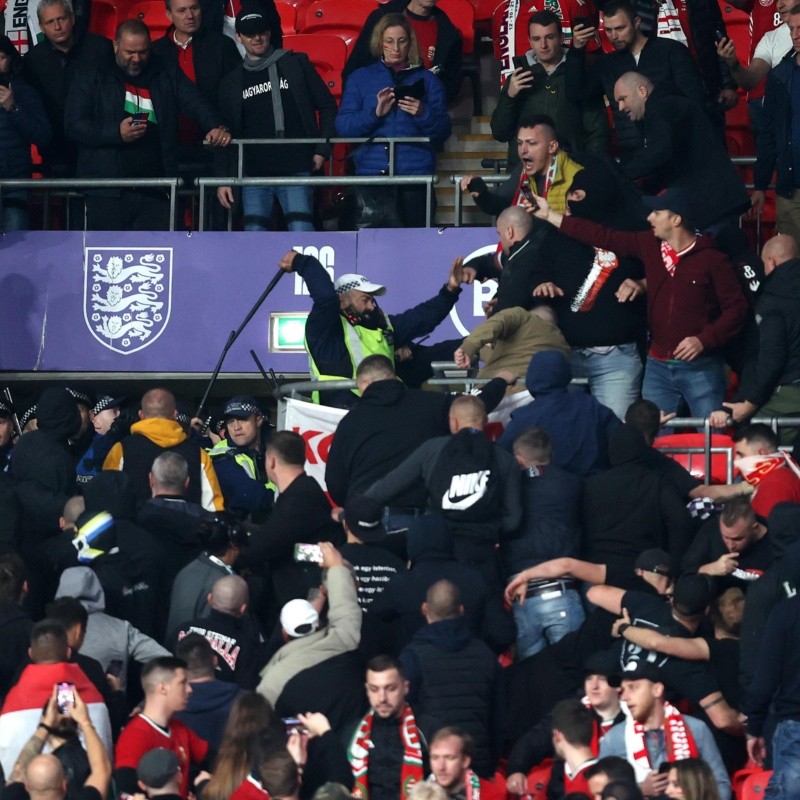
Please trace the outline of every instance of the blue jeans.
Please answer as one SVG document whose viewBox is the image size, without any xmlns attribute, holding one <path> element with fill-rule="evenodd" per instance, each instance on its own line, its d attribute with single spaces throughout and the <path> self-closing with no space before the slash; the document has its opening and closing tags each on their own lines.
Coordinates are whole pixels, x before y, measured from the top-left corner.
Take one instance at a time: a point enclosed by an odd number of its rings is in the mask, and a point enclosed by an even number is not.
<svg viewBox="0 0 800 800">
<path fill-rule="evenodd" d="M 800 796 L 800 721 L 790 720 L 784 720 L 777 725 L 772 742 L 774 772 L 765 791 L 765 800 L 794 800 Z"/>
<path fill-rule="evenodd" d="M 648 356 L 646 363 L 642 394 L 644 399 L 652 401 L 665 413 L 678 412 L 681 398 L 687 403 L 692 417 L 705 418 L 713 411 L 720 408 L 726 389 L 726 379 L 723 359 L 711 354 L 692 361 L 661 361 Z"/>
<path fill-rule="evenodd" d="M 600 354 L 585 348 L 572 348 L 572 367 L 573 377 L 588 377 L 590 392 L 598 401 L 612 410 L 623 421 L 628 407 L 639 398 L 643 369 L 641 360 L 634 342 L 616 346 L 608 354 Z"/>
<path fill-rule="evenodd" d="M 548 598 L 547 594 L 527 598 L 523 604 L 513 603 L 513 611 L 517 628 L 517 659 L 521 660 L 541 651 L 549 644 L 554 644 L 568 633 L 580 627 L 585 617 L 579 594 L 576 590 L 570 589 L 552 598 Z"/>
<path fill-rule="evenodd" d="M 242 193 L 245 231 L 268 231 L 274 202 L 276 197 L 282 209 L 289 231 L 314 231 L 313 216 L 313 196 L 311 187 L 307 186 L 287 186 L 244 187 Z M 310 172 L 297 173 L 297 177 L 307 177 Z"/>
</svg>

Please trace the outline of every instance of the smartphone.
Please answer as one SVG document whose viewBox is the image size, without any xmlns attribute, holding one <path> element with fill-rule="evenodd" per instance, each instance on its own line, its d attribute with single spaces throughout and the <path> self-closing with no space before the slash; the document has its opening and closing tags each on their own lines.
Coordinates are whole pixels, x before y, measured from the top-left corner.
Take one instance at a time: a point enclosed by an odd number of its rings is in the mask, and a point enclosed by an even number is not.
<svg viewBox="0 0 800 800">
<path fill-rule="evenodd" d="M 467 185 L 467 191 L 472 192 L 481 193 L 487 190 L 488 187 L 485 181 L 480 176 L 476 176 L 471 179 Z"/>
<path fill-rule="evenodd" d="M 323 560 L 323 554 L 320 546 L 315 544 L 299 543 L 294 546 L 294 560 L 297 562 L 311 562 L 320 564 Z"/>
<path fill-rule="evenodd" d="M 106 672 L 110 675 L 114 677 L 119 677 L 122 671 L 123 661 L 118 659 L 117 659 L 111 661 L 108 668 Z"/>
<path fill-rule="evenodd" d="M 714 40 L 715 44 L 719 44 L 724 39 L 728 38 L 727 31 L 722 30 L 718 28 L 714 30 Z"/>
<path fill-rule="evenodd" d="M 282 718 L 286 735 L 288 736 L 294 733 L 307 734 L 308 730 L 298 718 L 291 717 L 287 718 Z"/>
<path fill-rule="evenodd" d="M 425 89 L 423 81 L 421 79 L 409 84 L 396 85 L 394 88 L 395 98 L 398 99 L 405 99 L 409 98 L 423 100 L 425 93 Z"/>
<path fill-rule="evenodd" d="M 131 115 L 133 119 L 132 124 L 135 125 L 146 124 L 148 119 L 148 112 L 137 112 Z"/>
<path fill-rule="evenodd" d="M 574 30 L 577 26 L 590 27 L 596 27 L 596 23 L 591 16 L 575 16 L 572 21 L 572 27 Z"/>
<path fill-rule="evenodd" d="M 67 682 L 57 683 L 57 695 L 56 699 L 57 709 L 60 714 L 65 715 L 68 713 L 70 707 L 74 705 L 75 700 L 74 693 L 74 684 Z"/>
<path fill-rule="evenodd" d="M 659 774 L 667 774 L 673 765 L 671 762 L 665 761 L 660 764 L 659 771 L 658 769 Z"/>
<path fill-rule="evenodd" d="M 6 74 L 2 74 L 4 75 L 0 75 L 0 86 L 9 87 L 10 85 L 10 75 Z"/>
<path fill-rule="evenodd" d="M 538 209 L 538 205 L 534 198 L 533 193 L 527 181 L 520 186 L 520 196 L 526 200 L 533 206 L 534 210 Z"/>
</svg>

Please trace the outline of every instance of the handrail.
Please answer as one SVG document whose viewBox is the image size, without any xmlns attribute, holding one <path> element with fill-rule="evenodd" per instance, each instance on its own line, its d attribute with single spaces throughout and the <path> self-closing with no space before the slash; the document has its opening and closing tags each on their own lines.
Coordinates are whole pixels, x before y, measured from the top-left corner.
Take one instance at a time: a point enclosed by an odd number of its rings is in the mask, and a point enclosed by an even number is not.
<svg viewBox="0 0 800 800">
<path fill-rule="evenodd" d="M 303 185 L 316 186 L 381 185 L 426 185 L 426 227 L 431 227 L 431 217 L 433 186 L 438 183 L 438 175 L 426 175 L 392 176 L 343 176 L 339 177 L 313 176 L 270 177 L 248 178 L 209 178 L 203 177 L 194 179 L 200 190 L 199 211 L 199 230 L 204 231 L 205 203 L 206 187 L 235 186 L 288 186 Z"/>
<path fill-rule="evenodd" d="M 163 187 L 169 189 L 170 199 L 170 211 L 169 230 L 174 232 L 177 188 L 184 185 L 183 179 L 177 178 L 151 178 L 127 179 L 105 178 L 78 178 L 0 179 L 0 202 L 2 198 L 3 189 L 29 188 L 46 190 L 63 188 L 69 190 L 75 189 L 118 188 L 152 188 Z M 84 214 L 84 230 L 86 230 L 86 219 Z"/>
</svg>

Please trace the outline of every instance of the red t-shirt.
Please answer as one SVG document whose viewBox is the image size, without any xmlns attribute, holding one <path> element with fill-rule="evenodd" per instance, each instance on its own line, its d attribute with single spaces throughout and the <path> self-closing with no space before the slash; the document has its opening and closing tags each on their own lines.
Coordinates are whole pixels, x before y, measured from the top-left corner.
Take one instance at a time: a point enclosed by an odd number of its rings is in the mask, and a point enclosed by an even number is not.
<svg viewBox="0 0 800 800">
<path fill-rule="evenodd" d="M 142 756 L 153 749 L 164 748 L 173 751 L 179 759 L 182 777 L 180 791 L 182 797 L 187 798 L 189 787 L 189 764 L 199 764 L 205 759 L 209 748 L 208 742 L 199 737 L 181 722 L 177 720 L 171 720 L 167 731 L 141 714 L 125 726 L 116 745 L 114 765 L 115 769 L 126 768 L 136 769 Z"/>
<path fill-rule="evenodd" d="M 753 0 L 745 6 L 744 10 L 751 14 L 751 44 L 749 58 L 751 61 L 755 50 L 764 34 L 778 27 L 782 24 L 777 8 L 776 0 Z"/>
<path fill-rule="evenodd" d="M 435 56 L 435 50 L 438 33 L 438 21 L 434 16 L 424 18 L 406 11 L 406 19 L 414 30 L 418 43 L 419 52 L 424 68 L 429 69 L 432 67 Z"/>
<path fill-rule="evenodd" d="M 270 795 L 256 779 L 249 775 L 234 791 L 228 800 L 269 800 Z"/>
<path fill-rule="evenodd" d="M 565 762 L 564 789 L 564 796 L 574 792 L 579 793 L 581 792 L 592 797 L 585 774 L 586 770 L 598 762 L 598 758 L 594 758 L 585 762 L 580 767 L 576 773 L 570 778 Z"/>
</svg>

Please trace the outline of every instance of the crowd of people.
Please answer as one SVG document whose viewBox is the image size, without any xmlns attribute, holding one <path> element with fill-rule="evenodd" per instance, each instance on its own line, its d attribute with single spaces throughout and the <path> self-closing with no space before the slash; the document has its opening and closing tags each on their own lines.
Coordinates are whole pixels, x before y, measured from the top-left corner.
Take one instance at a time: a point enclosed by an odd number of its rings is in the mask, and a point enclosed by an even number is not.
<svg viewBox="0 0 800 800">
<path fill-rule="evenodd" d="M 461 187 L 497 222 L 498 251 L 469 261 L 455 258 L 437 292 L 403 313 L 385 314 L 377 301 L 392 289 L 353 272 L 332 277 L 315 257 L 290 251 L 278 265 L 305 280 L 311 302 L 305 333 L 311 375 L 321 382 L 312 399 L 342 409 L 325 458 L 324 486 L 308 473 L 304 436 L 272 426 L 268 407 L 253 396 L 232 396 L 207 420 L 194 419 L 168 389 L 153 387 L 138 398 L 110 395 L 101 388 L 49 386 L 27 405 L 0 399 L 0 762 L 9 798 L 162 797 L 204 800 L 475 800 L 529 795 L 541 781 L 550 800 L 730 799 L 733 775 L 748 765 L 773 767 L 766 798 L 800 797 L 800 468 L 785 448 L 794 432 L 752 420 L 796 415 L 800 407 L 799 251 L 793 227 L 792 79 L 800 9 L 777 2 L 775 46 L 742 68 L 731 41 L 714 33 L 712 3 L 674 13 L 670 37 L 644 5 L 610 0 L 602 8 L 609 52 L 602 50 L 594 17 L 535 12 L 527 26 L 532 50 L 515 64 L 491 121 L 496 137 L 510 143 L 510 177 L 496 189 L 469 175 Z M 429 136 L 432 144 L 398 145 L 398 168 L 406 174 L 429 174 L 450 127 L 447 106 L 459 89 L 459 34 L 433 0 L 392 0 L 371 14 L 353 49 L 340 108 L 305 56 L 283 50 L 274 8 L 246 5 L 233 16 L 188 0 L 168 0 L 169 33 L 157 43 L 138 19 L 121 23 L 114 43 L 79 30 L 69 0 L 40 0 L 37 11 L 44 37 L 21 61 L 0 41 L 11 82 L 0 86 L 0 134 L 17 137 L 3 155 L 29 171 L 29 143 L 38 142 L 50 174 L 124 178 L 173 175 L 188 152 L 229 178 L 235 138 Z M 778 234 L 752 253 L 735 223 L 751 202 L 724 149 L 721 120 L 735 84 L 752 86 L 767 77 L 758 130 L 757 191 L 778 164 Z M 696 417 L 730 433 L 737 480 L 707 485 L 653 445 L 674 415 Z M 292 231 L 313 228 L 313 208 L 307 187 L 219 189 L 221 205 L 243 204 L 246 229 L 266 229 L 276 198 Z M 86 197 L 90 226 L 162 228 L 169 204 L 155 192 Z M 465 283 L 497 281 L 484 321 L 462 339 L 420 344 L 449 316 Z M 326 147 L 266 145 L 247 154 L 246 175 L 304 175 L 322 167 Z M 359 224 L 424 225 L 419 192 L 410 188 L 359 195 Z M 488 378 L 476 393 L 452 394 L 422 389 L 438 359 Z M 370 141 L 353 152 L 356 172 L 374 176 L 388 169 L 386 147 Z M 611 102 L 620 164 L 610 161 L 603 93 Z M 325 380 L 353 379 L 353 389 L 326 389 Z M 25 213 L 21 194 L 3 209 Z"/>
</svg>

